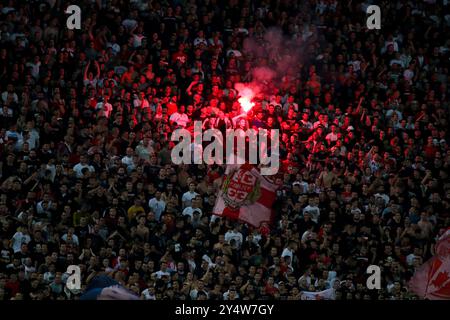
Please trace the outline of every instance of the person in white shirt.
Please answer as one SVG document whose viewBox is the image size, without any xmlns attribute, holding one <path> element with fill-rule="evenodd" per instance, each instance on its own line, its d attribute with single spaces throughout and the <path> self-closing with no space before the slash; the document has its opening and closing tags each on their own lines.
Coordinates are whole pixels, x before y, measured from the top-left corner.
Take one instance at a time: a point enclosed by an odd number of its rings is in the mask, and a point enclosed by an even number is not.
<svg viewBox="0 0 450 320">
<path fill-rule="evenodd" d="M 309 130 L 313 128 L 313 126 L 311 122 L 309 120 L 309 114 L 305 112 L 302 115 L 302 119 L 300 120 L 302 127 L 303 127 Z"/>
<path fill-rule="evenodd" d="M 183 208 L 185 208 L 192 205 L 192 201 L 197 195 L 199 195 L 195 190 L 196 186 L 195 183 L 191 182 L 189 185 L 189 191 L 185 192 L 182 196 L 182 200 Z"/>
<path fill-rule="evenodd" d="M 85 67 L 83 79 L 83 83 L 86 87 L 90 85 L 91 86 L 95 87 L 97 84 L 100 74 L 100 67 L 98 63 L 99 62 L 95 60 L 94 62 L 96 69 L 96 75 L 94 76 L 93 72 L 89 71 L 89 69 L 91 61 L 89 60 Z"/>
<path fill-rule="evenodd" d="M 316 239 L 317 235 L 313 230 L 313 226 L 310 227 L 310 228 L 303 233 L 301 237 L 301 241 L 304 242 L 311 240 Z M 308 211 L 306 214 L 307 215 L 309 215 Z"/>
<path fill-rule="evenodd" d="M 241 232 L 239 232 L 238 225 L 237 223 L 236 223 L 233 228 L 233 229 L 226 232 L 225 234 L 225 238 L 224 238 L 226 242 L 230 242 L 231 240 L 235 240 L 237 248 L 240 248 L 243 242 L 243 236 Z"/>
<path fill-rule="evenodd" d="M 192 300 L 197 300 L 198 298 L 199 293 L 201 292 L 206 295 L 207 298 L 208 296 L 208 294 L 204 287 L 204 283 L 203 280 L 199 279 L 201 280 L 197 280 L 197 284 L 196 288 L 192 289 L 189 294 Z"/>
<path fill-rule="evenodd" d="M 121 160 L 121 162 L 127 166 L 133 166 L 134 164 L 133 158 L 134 152 L 132 148 L 128 147 L 126 150 L 126 156 L 124 156 Z"/>
<path fill-rule="evenodd" d="M 48 268 L 48 271 L 44 273 L 44 278 L 43 276 L 44 283 L 49 283 L 53 282 L 54 279 L 56 274 L 55 270 L 55 266 L 54 264 L 50 264 Z"/>
<path fill-rule="evenodd" d="M 136 48 L 141 47 L 142 43 L 142 40 L 145 39 L 145 35 L 141 32 L 143 32 L 142 27 L 138 26 L 136 31 L 134 31 L 133 38 L 133 47 Z"/>
<path fill-rule="evenodd" d="M 384 54 L 387 50 L 388 52 L 389 46 L 392 46 L 393 51 L 397 52 L 399 51 L 399 47 L 397 42 L 394 40 L 392 35 L 390 35 L 387 41 L 385 41 L 384 47 L 382 49 L 381 53 Z"/>
<path fill-rule="evenodd" d="M 329 145 L 332 143 L 336 142 L 338 140 L 338 136 L 336 131 L 337 131 L 336 125 L 332 124 L 334 125 L 331 125 L 331 132 L 327 134 L 327 136 L 325 138 Z"/>
<path fill-rule="evenodd" d="M 415 258 L 421 258 L 422 250 L 421 248 L 417 247 L 415 247 L 413 253 L 409 254 L 406 258 L 406 263 L 407 261 L 408 266 L 412 266 Z"/>
<path fill-rule="evenodd" d="M 223 294 L 223 300 L 232 300 L 239 299 L 239 294 L 235 288 L 233 287 L 230 288 L 230 289 Z"/>
<path fill-rule="evenodd" d="M 12 246 L 14 253 L 20 252 L 22 244 L 27 244 L 31 241 L 31 237 L 28 234 L 27 228 L 18 227 L 16 232 L 13 236 L 11 240 Z"/>
<path fill-rule="evenodd" d="M 283 258 L 287 256 L 290 257 L 290 264 L 292 267 L 292 263 L 294 256 L 294 252 L 297 250 L 298 246 L 296 242 L 291 240 L 286 248 L 285 247 L 281 255 L 281 258 Z"/>
<path fill-rule="evenodd" d="M 144 136 L 143 140 L 139 143 L 135 150 L 136 153 L 139 158 L 147 160 L 150 160 L 150 156 L 154 153 L 153 145 L 153 141 L 151 140 L 149 136 Z"/>
<path fill-rule="evenodd" d="M 309 199 L 309 204 L 303 209 L 303 213 L 304 215 L 307 211 L 311 216 L 311 220 L 315 222 L 316 223 L 318 223 L 318 220 L 320 216 L 320 210 L 316 203 L 314 199 Z"/>
<path fill-rule="evenodd" d="M 201 29 L 198 33 L 198 37 L 194 39 L 194 41 L 193 43 L 195 47 L 198 46 L 202 44 L 206 46 L 207 46 L 207 41 L 204 36 L 204 33 Z"/>
<path fill-rule="evenodd" d="M 299 180 L 297 180 L 292 184 L 293 186 L 297 185 L 300 189 L 300 194 L 304 194 L 307 193 L 308 189 L 308 183 L 302 180 L 302 178 L 300 175 Z"/>
<path fill-rule="evenodd" d="M 8 101 L 8 97 L 12 97 L 12 99 L 16 104 L 17 102 L 18 104 L 19 100 L 17 93 L 15 93 L 14 88 L 12 84 L 8 84 L 7 86 L 7 90 L 3 92 L 1 96 L 3 103 L 5 103 Z"/>
<path fill-rule="evenodd" d="M 135 19 L 129 18 L 126 19 L 122 21 L 122 25 L 126 28 L 130 30 L 134 29 L 138 24 L 138 23 Z"/>
<path fill-rule="evenodd" d="M 30 151 L 31 150 L 37 148 L 39 145 L 39 141 L 40 137 L 39 132 L 34 127 L 34 123 L 30 121 L 26 125 L 24 137 L 25 142 L 28 142 Z"/>
<path fill-rule="evenodd" d="M 156 300 L 155 288 L 150 286 L 148 288 L 143 291 L 142 290 L 141 296 L 146 300 Z"/>
<path fill-rule="evenodd" d="M 409 66 L 405 71 L 404 69 L 403 75 L 404 79 L 410 83 L 411 85 L 413 81 L 413 79 L 415 74 L 412 68 L 412 66 Z"/>
<path fill-rule="evenodd" d="M 78 236 L 74 233 L 74 229 L 73 228 L 69 228 L 66 234 L 64 234 L 61 238 L 63 241 L 68 242 L 68 239 L 72 239 L 70 241 L 77 246 L 79 246 L 79 241 Z"/>
<path fill-rule="evenodd" d="M 77 178 L 81 178 L 83 175 L 82 171 L 86 168 L 91 172 L 95 172 L 95 168 L 87 163 L 87 158 L 85 155 L 81 155 L 80 158 L 80 162 L 73 167 L 73 169 L 76 173 Z"/>
<path fill-rule="evenodd" d="M 108 100 L 109 100 L 109 97 L 107 96 L 103 97 L 105 98 L 100 98 L 95 108 L 98 111 L 103 113 L 101 114 L 105 116 L 108 118 L 109 118 L 113 108 L 111 104 Z"/>
<path fill-rule="evenodd" d="M 48 196 L 48 194 L 45 194 L 44 196 L 44 200 L 41 201 L 37 203 L 36 208 L 36 212 L 40 215 L 42 215 L 46 213 L 51 207 L 52 206 L 52 202 Z"/>
<path fill-rule="evenodd" d="M 154 212 L 156 220 L 160 222 L 160 218 L 166 207 L 166 203 L 161 198 L 161 192 L 159 191 L 158 190 L 155 194 L 155 195 L 156 196 L 149 200 L 148 205 L 150 209 Z"/>
<path fill-rule="evenodd" d="M 8 106 L 4 105 L 6 106 L 3 106 L 3 108 L 0 108 L 0 115 L 6 117 L 12 117 L 13 115 L 13 109 L 8 107 Z"/>
<path fill-rule="evenodd" d="M 139 109 L 140 108 L 144 109 L 145 108 L 150 108 L 150 104 L 148 100 L 146 99 L 144 90 L 139 93 L 139 98 L 137 95 L 133 101 L 133 103 L 134 107 Z"/>
<path fill-rule="evenodd" d="M 188 122 L 190 121 L 189 118 L 185 112 L 185 106 L 181 105 L 183 106 L 180 106 L 178 112 L 173 113 L 170 117 L 169 120 L 171 123 L 175 123 L 179 126 L 184 127 L 182 128 L 186 127 Z"/>
<path fill-rule="evenodd" d="M 31 68 L 31 75 L 34 77 L 32 78 L 38 79 L 39 77 L 40 68 L 41 64 L 40 59 L 38 55 L 36 55 L 33 62 L 28 62 L 27 61 L 26 66 Z"/>
<path fill-rule="evenodd" d="M 113 55 L 117 55 L 121 50 L 120 45 L 116 42 L 117 40 L 115 35 L 112 35 L 111 38 L 110 42 L 107 42 L 107 48 L 111 48 L 112 50 Z"/>
<path fill-rule="evenodd" d="M 28 279 L 30 278 L 30 275 L 36 272 L 36 268 L 34 267 L 32 263 L 32 259 L 29 257 L 27 258 L 25 258 L 25 262 L 23 263 L 25 274 L 25 278 Z"/>
<path fill-rule="evenodd" d="M 320 114 L 318 118 L 318 121 L 314 122 L 313 127 L 315 129 L 319 127 L 319 126 L 323 126 L 326 130 L 328 127 L 328 115 L 324 114 Z"/>
<path fill-rule="evenodd" d="M 356 54 L 352 54 L 352 60 L 348 62 L 348 65 L 352 65 L 353 67 L 353 71 L 356 72 L 360 71 L 361 69 L 361 61 L 358 59 Z"/>
<path fill-rule="evenodd" d="M 201 217 L 202 213 L 202 211 L 199 207 L 199 202 L 201 202 L 201 198 L 202 197 L 197 197 L 193 199 L 192 200 L 192 204 L 184 209 L 182 213 L 183 216 L 189 215 L 192 218 L 190 219 L 194 219 L 194 217 L 193 215 L 195 211 L 198 211 Z"/>
<path fill-rule="evenodd" d="M 311 280 L 312 282 L 311 273 L 310 269 L 307 269 L 302 276 L 298 279 L 298 281 L 299 285 L 302 281 L 306 282 L 306 283 L 308 287 L 311 286 Z"/>
<path fill-rule="evenodd" d="M 385 205 L 389 204 L 390 198 L 387 194 L 384 193 L 384 189 L 383 187 L 383 192 L 379 192 L 374 195 L 375 198 L 379 198 L 383 199 Z"/>
<path fill-rule="evenodd" d="M 170 273 L 168 267 L 168 265 L 166 261 L 162 261 L 161 263 L 160 270 L 154 273 L 155 274 L 157 279 L 161 279 L 163 276 L 167 276 L 170 277 Z"/>
</svg>

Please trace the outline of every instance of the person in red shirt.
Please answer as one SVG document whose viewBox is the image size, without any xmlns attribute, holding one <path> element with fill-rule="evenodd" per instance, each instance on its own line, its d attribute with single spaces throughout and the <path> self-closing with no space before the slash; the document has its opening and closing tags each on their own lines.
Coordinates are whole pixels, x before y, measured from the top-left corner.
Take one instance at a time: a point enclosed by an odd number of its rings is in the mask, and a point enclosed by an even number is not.
<svg viewBox="0 0 450 320">
<path fill-rule="evenodd" d="M 273 277 L 269 277 L 266 283 L 265 290 L 266 294 L 271 296 L 275 295 L 275 293 L 279 292 L 278 288 L 276 288 L 274 284 L 274 280 Z"/>
<path fill-rule="evenodd" d="M 20 293 L 20 283 L 18 280 L 17 274 L 13 273 L 10 276 L 9 282 L 8 280 L 5 285 L 5 289 L 9 290 L 10 294 L 10 296 L 14 297 L 19 291 Z"/>
<path fill-rule="evenodd" d="M 185 48 L 185 46 L 182 42 L 178 47 L 178 51 L 173 54 L 172 57 L 172 62 L 177 64 L 180 65 L 184 65 L 187 61 L 188 57 L 186 53 L 184 52 Z"/>
<path fill-rule="evenodd" d="M 344 186 L 344 190 L 341 194 L 342 200 L 347 203 L 348 202 L 352 199 L 352 188 L 351 184 L 347 184 Z"/>
<path fill-rule="evenodd" d="M 429 136 L 427 140 L 427 143 L 425 147 L 424 148 L 425 155 L 427 159 L 433 159 L 438 151 L 439 151 L 433 141 L 433 137 L 431 136 Z"/>
<path fill-rule="evenodd" d="M 174 113 L 178 111 L 177 98 L 176 96 L 172 96 L 167 103 L 167 107 L 168 109 L 167 114 L 169 117 Z"/>
</svg>

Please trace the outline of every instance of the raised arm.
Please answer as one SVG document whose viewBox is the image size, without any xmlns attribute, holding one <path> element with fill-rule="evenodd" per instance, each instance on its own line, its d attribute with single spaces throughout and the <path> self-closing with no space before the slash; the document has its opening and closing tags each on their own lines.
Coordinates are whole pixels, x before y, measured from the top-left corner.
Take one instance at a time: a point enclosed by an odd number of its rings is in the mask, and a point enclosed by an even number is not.
<svg viewBox="0 0 450 320">
<path fill-rule="evenodd" d="M 84 80 L 87 80 L 88 78 L 88 71 L 90 66 L 90 62 L 92 61 L 89 60 L 85 68 L 84 73 Z"/>
<path fill-rule="evenodd" d="M 98 61 L 95 61 L 96 70 L 96 74 L 95 78 L 97 78 L 97 80 L 100 76 L 101 71 L 100 68 Z"/>
</svg>

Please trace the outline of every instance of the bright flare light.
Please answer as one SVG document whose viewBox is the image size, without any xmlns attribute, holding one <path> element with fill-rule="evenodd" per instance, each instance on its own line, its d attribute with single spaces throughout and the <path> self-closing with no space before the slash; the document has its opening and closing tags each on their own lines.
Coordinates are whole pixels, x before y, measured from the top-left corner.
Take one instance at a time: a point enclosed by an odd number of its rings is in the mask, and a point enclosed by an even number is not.
<svg viewBox="0 0 450 320">
<path fill-rule="evenodd" d="M 251 102 L 255 94 L 251 88 L 247 87 L 246 87 L 242 90 L 240 90 L 240 96 L 241 96 L 238 100 L 238 101 L 240 104 L 245 113 L 252 109 L 255 104 L 256 103 Z"/>
<path fill-rule="evenodd" d="M 246 113 L 256 104 L 252 102 L 246 97 L 242 97 L 238 99 L 238 101 L 243 109 Z"/>
</svg>

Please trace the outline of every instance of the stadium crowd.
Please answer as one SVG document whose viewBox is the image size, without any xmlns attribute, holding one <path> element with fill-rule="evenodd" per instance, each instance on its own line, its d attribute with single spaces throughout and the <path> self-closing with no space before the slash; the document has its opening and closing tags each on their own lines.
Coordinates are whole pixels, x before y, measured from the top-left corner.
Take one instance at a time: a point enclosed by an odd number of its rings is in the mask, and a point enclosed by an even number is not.
<svg viewBox="0 0 450 320">
<path fill-rule="evenodd" d="M 450 17 L 448 1 L 375 1 L 382 9 L 382 29 L 369 31 L 366 26 L 368 1 L 308 0 L 270 0 L 76 1 L 82 10 L 82 30 L 68 30 L 62 1 L 24 1 L 0 0 L 0 300 L 43 300 L 78 299 L 78 295 L 65 289 L 68 265 L 80 265 L 83 289 L 97 275 L 106 274 L 144 299 L 222 300 L 275 299 L 301 300 L 303 293 L 334 288 L 333 300 L 416 299 L 406 286 L 415 269 L 431 257 L 435 240 L 449 224 L 450 185 L 449 180 L 450 151 L 448 146 Z M 274 181 L 279 185 L 272 223 L 267 230 L 227 219 L 211 220 L 211 212 L 223 180 L 224 165 L 174 165 L 171 160 L 171 132 L 178 127 L 189 128 L 194 120 L 202 120 L 205 127 L 228 128 L 235 126 L 280 129 L 281 168 Z M 245 49 L 246 38 L 260 43 L 268 30 L 280 30 L 285 41 L 297 40 L 298 61 L 254 99 L 256 104 L 246 117 L 235 119 L 241 112 L 235 83 L 252 81 L 254 67 L 277 65 L 277 56 L 259 56 Z M 381 266 L 382 290 L 369 290 L 366 285 L 368 265 Z"/>
</svg>

